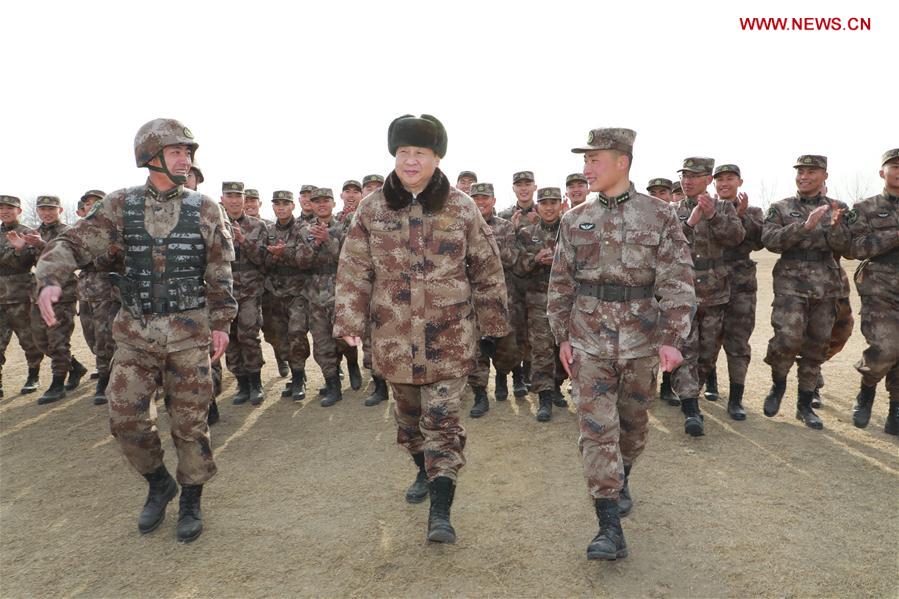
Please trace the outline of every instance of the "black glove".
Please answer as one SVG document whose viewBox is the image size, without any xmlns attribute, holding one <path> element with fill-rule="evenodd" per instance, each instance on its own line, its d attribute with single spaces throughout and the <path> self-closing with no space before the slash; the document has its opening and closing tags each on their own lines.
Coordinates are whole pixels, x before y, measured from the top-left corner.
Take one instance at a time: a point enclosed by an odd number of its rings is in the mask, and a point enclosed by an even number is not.
<svg viewBox="0 0 899 599">
<path fill-rule="evenodd" d="M 485 357 L 492 359 L 495 355 L 497 346 L 497 338 L 489 336 L 484 336 L 480 338 L 479 344 L 480 354 Z"/>
</svg>

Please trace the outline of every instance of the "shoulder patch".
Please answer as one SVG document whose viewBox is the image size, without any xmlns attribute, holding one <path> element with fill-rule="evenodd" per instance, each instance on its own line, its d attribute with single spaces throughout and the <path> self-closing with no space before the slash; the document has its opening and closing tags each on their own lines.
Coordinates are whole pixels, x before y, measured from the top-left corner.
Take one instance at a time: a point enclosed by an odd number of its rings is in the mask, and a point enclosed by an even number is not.
<svg viewBox="0 0 899 599">
<path fill-rule="evenodd" d="M 767 221 L 771 221 L 777 216 L 777 212 L 775 208 L 774 207 L 770 207 L 767 212 L 766 215 L 765 220 Z"/>
<path fill-rule="evenodd" d="M 848 224 L 852 224 L 856 222 L 859 217 L 859 213 L 857 209 L 853 208 L 846 213 L 846 220 Z"/>
<path fill-rule="evenodd" d="M 103 200 L 99 200 L 94 203 L 89 212 L 85 215 L 84 219 L 92 219 L 102 206 Z"/>
<path fill-rule="evenodd" d="M 580 230 L 589 231 L 594 229 L 596 224 L 592 223 L 582 223 L 578 226 Z"/>
</svg>

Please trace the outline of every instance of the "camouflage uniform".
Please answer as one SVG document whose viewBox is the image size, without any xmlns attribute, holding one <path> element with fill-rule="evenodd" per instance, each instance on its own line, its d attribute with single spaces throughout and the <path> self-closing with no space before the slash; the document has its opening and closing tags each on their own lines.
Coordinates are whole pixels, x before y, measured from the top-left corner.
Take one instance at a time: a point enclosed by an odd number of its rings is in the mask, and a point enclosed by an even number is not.
<svg viewBox="0 0 899 599">
<path fill-rule="evenodd" d="M 831 227 L 832 214 L 829 210 L 813 230 L 806 231 L 803 224 L 814 209 L 835 201 L 820 194 L 812 197 L 795 196 L 778 201 L 769 208 L 763 228 L 762 241 L 767 249 L 781 255 L 774 268 L 773 277 L 775 295 L 771 318 L 774 335 L 769 342 L 765 362 L 771 366 L 775 386 L 784 382 L 795 360 L 798 365 L 798 385 L 800 393 L 812 394 L 816 387 L 821 364 L 825 361 L 836 317 L 838 300 L 844 293 L 839 267 L 833 256 L 844 253 L 849 249 L 849 234 L 845 221 L 841 220 L 837 226 Z M 810 160 L 809 164 L 826 168 L 826 157 L 802 156 L 796 166 L 801 168 L 805 159 Z M 766 415 L 773 416 L 777 411 L 766 407 Z M 845 204 L 836 202 L 842 208 Z"/>
<path fill-rule="evenodd" d="M 17 222 L 9 226 L 0 223 L 0 375 L 6 360 L 6 348 L 14 332 L 25 354 L 29 370 L 34 370 L 39 368 L 43 355 L 34 340 L 30 323 L 31 313 L 31 302 L 30 297 L 35 283 L 31 270 L 37 259 L 38 250 L 28 245 L 19 253 L 7 240 L 6 234 L 14 230 L 21 235 L 36 233 L 31 229 Z M 0 204 L 20 207 L 20 200 L 12 196 L 0 195 Z"/>
<path fill-rule="evenodd" d="M 38 286 L 58 285 L 77 267 L 105 253 L 112 242 L 125 248 L 126 276 L 119 279 L 123 305 L 113 324 L 113 335 L 117 345 L 106 395 L 109 401 L 111 431 L 132 467 L 147 476 L 163 466 L 163 453 L 151 405 L 158 374 L 162 375 L 174 444 L 178 455 L 177 481 L 185 485 L 201 485 L 216 473 L 206 418 L 212 395 L 209 352 L 211 330 L 227 331 L 237 311 L 233 296 L 230 263 L 235 257 L 230 234 L 219 205 L 207 197 L 179 186 L 161 193 L 148 181 L 145 185 L 118 190 L 93 207 L 87 217 L 52 241 L 41 257 L 36 272 Z M 150 278 L 168 283 L 143 284 Z"/>
<path fill-rule="evenodd" d="M 389 175 L 383 189 L 371 194 L 359 205 L 343 246 L 337 276 L 334 336 L 361 336 L 370 321 L 373 350 L 373 368 L 390 382 L 396 402 L 397 441 L 414 455 L 424 452 L 424 464 L 429 480 L 444 476 L 454 481 L 463 463 L 466 434 L 459 421 L 460 395 L 467 375 L 476 367 L 477 334 L 501 338 L 508 333 L 506 291 L 499 254 L 492 232 L 469 197 L 450 186 L 444 174 L 437 169 L 426 189 L 414 199 L 403 188 L 395 172 Z"/>
<path fill-rule="evenodd" d="M 109 376 L 111 363 L 115 348 L 115 342 L 112 336 L 112 324 L 120 307 L 118 291 L 111 283 L 109 273 L 121 273 L 124 268 L 123 255 L 116 250 L 98 257 L 92 263 L 82 267 L 77 279 L 77 294 L 79 301 L 79 316 L 86 341 L 95 357 L 97 371 L 101 378 Z"/>
</svg>

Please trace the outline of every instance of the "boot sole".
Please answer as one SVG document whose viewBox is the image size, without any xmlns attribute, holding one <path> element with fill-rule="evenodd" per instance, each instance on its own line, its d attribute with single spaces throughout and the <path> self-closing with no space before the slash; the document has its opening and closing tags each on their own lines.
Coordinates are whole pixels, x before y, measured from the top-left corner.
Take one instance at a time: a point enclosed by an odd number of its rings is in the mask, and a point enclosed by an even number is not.
<svg viewBox="0 0 899 599">
<path fill-rule="evenodd" d="M 479 418 L 485 415 L 486 415 L 487 411 L 481 412 L 476 412 L 470 411 L 468 415 L 472 418 Z"/>
<path fill-rule="evenodd" d="M 372 407 L 376 406 L 384 400 L 379 399 L 375 401 L 370 400 L 366 400 L 363 402 L 366 407 Z"/>
<path fill-rule="evenodd" d="M 702 424 L 696 423 L 689 423 L 685 425 L 685 433 L 693 437 L 704 436 L 704 428 Z"/>
<path fill-rule="evenodd" d="M 38 399 L 37 404 L 40 405 L 47 405 L 61 400 L 65 398 L 67 394 L 62 394 L 60 397 L 45 399 L 42 397 Z"/>
<path fill-rule="evenodd" d="M 622 559 L 628 557 L 628 552 L 627 547 L 614 553 L 594 551 L 587 550 L 587 560 L 597 560 L 614 561 L 618 559 Z"/>
<path fill-rule="evenodd" d="M 732 420 L 738 421 L 742 421 L 746 420 L 746 414 L 744 413 L 734 413 L 728 412 L 730 417 L 732 418 Z"/>
<path fill-rule="evenodd" d="M 427 540 L 430 542 L 450 544 L 454 544 L 456 540 L 456 536 L 453 532 L 443 529 L 428 531 Z"/>
<path fill-rule="evenodd" d="M 178 536 L 178 544 L 187 544 L 192 542 L 196 540 L 203 532 L 202 526 L 197 532 L 189 537 L 184 537 Z"/>
<path fill-rule="evenodd" d="M 407 495 L 405 497 L 406 502 L 412 504 L 419 504 L 424 502 L 428 495 L 424 495 L 419 497 Z"/>
<path fill-rule="evenodd" d="M 105 397 L 99 398 L 101 397 L 94 397 L 92 401 L 94 405 L 104 405 L 108 403 L 108 401 Z"/>
<path fill-rule="evenodd" d="M 36 392 L 39 389 L 36 387 L 34 388 L 23 388 L 20 390 L 20 394 L 25 395 Z"/>
<path fill-rule="evenodd" d="M 812 422 L 813 423 L 808 422 L 799 414 L 797 414 L 796 417 L 797 420 L 803 421 L 806 427 L 810 428 L 814 430 L 823 430 L 823 422 L 816 422 L 818 423 Z"/>
</svg>

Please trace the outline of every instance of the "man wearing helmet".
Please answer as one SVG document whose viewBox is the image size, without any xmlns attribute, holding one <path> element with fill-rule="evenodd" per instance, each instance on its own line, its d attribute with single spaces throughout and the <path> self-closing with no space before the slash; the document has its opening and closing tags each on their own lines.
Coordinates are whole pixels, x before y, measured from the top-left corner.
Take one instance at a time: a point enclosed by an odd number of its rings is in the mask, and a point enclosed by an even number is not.
<svg viewBox="0 0 899 599">
<path fill-rule="evenodd" d="M 203 484 L 216 473 L 206 417 L 212 395 L 209 348 L 211 341 L 217 360 L 226 350 L 230 322 L 236 315 L 230 263 L 235 258 L 231 235 L 219 206 L 210 198 L 184 188 L 198 144 L 190 131 L 175 119 L 154 119 L 139 129 L 134 143 L 137 166 L 151 170 L 146 184 L 115 191 L 94 206 L 82 220 L 49 243 L 37 266 L 38 305 L 45 323 L 52 326 L 56 321 L 53 305 L 62 294 L 58 283 L 79 266 L 106 252 L 111 242 L 123 247 L 126 272 L 115 280 L 121 292 L 122 306 L 112 326 L 116 347 L 107 393 L 111 433 L 118 441 L 128 462 L 149 482 L 149 493 L 138 522 L 139 531 L 146 534 L 161 525 L 167 505 L 177 493 L 178 485 L 166 469 L 151 402 L 158 374 L 162 376 L 174 443 L 178 457 L 177 479 L 182 487 L 177 533 L 179 542 L 192 542 L 202 531 L 200 500 Z"/>
</svg>

